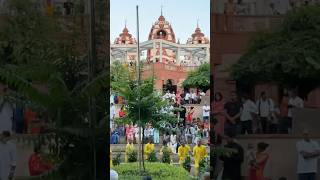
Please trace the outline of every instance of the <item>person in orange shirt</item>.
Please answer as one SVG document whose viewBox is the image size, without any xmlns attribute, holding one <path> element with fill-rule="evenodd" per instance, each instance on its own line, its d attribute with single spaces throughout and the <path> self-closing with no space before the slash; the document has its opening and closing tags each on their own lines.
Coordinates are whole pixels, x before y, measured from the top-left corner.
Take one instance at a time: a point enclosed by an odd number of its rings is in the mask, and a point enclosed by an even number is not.
<svg viewBox="0 0 320 180">
<path fill-rule="evenodd" d="M 202 146 L 202 142 L 201 139 L 198 139 L 197 144 L 198 145 L 193 148 L 193 155 L 195 163 L 194 165 L 196 174 L 197 176 L 199 173 L 199 167 L 201 160 L 205 158 L 207 155 L 206 147 L 203 144 Z"/>
<path fill-rule="evenodd" d="M 189 145 L 185 145 L 185 143 L 183 140 L 180 147 L 179 145 L 178 152 L 179 160 L 179 164 L 182 166 L 186 158 L 190 153 L 190 147 Z"/>
</svg>

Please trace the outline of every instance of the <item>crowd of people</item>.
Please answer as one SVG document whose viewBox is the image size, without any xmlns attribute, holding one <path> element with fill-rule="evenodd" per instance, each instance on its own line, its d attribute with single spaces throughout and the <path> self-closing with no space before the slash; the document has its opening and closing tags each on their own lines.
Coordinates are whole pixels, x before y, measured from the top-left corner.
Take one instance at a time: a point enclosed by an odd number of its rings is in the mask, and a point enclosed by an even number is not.
<svg viewBox="0 0 320 180">
<path fill-rule="evenodd" d="M 247 145 L 246 152 L 244 149 L 238 142 L 235 137 L 236 137 L 234 133 L 229 133 L 224 136 L 225 138 L 225 144 L 223 144 L 223 139 L 219 138 L 216 145 L 218 147 L 224 147 L 234 152 L 228 155 L 223 155 L 218 158 L 215 162 L 215 166 L 219 174 L 217 180 L 227 179 L 232 180 L 238 180 L 245 176 L 247 180 L 263 180 L 266 178 L 265 173 L 266 166 L 268 162 L 271 158 L 270 154 L 268 150 L 270 145 L 264 142 L 260 142 L 256 144 L 248 143 Z M 318 142 L 310 138 L 308 130 L 304 130 L 302 135 L 303 139 L 296 141 L 296 150 L 298 158 L 297 163 L 297 171 L 296 171 L 299 180 L 317 180 L 318 164 L 318 160 L 320 156 L 320 147 Z M 286 177 L 279 177 L 279 180 L 286 180 Z M 244 165 L 245 173 L 244 175 L 241 170 Z"/>
<path fill-rule="evenodd" d="M 169 90 L 161 97 L 173 103 L 178 105 L 193 104 L 200 104 L 204 96 L 206 96 L 206 93 L 202 91 L 198 90 L 184 90 L 180 91 L 178 90 L 176 94 L 174 91 L 170 92 Z"/>
<path fill-rule="evenodd" d="M 46 128 L 45 123 L 47 119 L 44 114 L 40 114 L 36 112 L 31 108 L 25 106 L 20 103 L 13 102 L 9 97 L 10 91 L 11 91 L 8 86 L 0 85 L 0 132 L 5 131 L 9 131 L 10 133 L 23 134 L 38 134 L 44 132 Z"/>
<path fill-rule="evenodd" d="M 161 129 L 155 128 L 150 124 L 147 124 L 143 132 L 141 132 L 141 138 L 144 135 L 145 138 L 152 139 L 155 144 L 160 143 L 160 135 L 163 139 L 167 139 L 167 142 L 173 145 L 178 143 L 179 144 L 181 140 L 183 140 L 189 143 L 196 144 L 197 139 L 205 138 L 209 138 L 210 126 L 210 106 L 205 102 L 203 106 L 198 106 L 197 111 L 202 111 L 202 115 L 201 117 L 194 115 L 196 112 L 196 108 L 193 106 L 189 106 L 177 105 L 180 111 L 174 112 L 171 110 L 178 104 L 172 105 L 166 109 L 162 109 L 162 113 L 168 113 L 169 110 L 173 114 L 177 117 L 177 122 L 172 124 L 166 124 L 166 126 Z M 134 124 L 120 124 L 116 125 L 114 121 L 117 116 L 121 119 L 125 117 L 126 113 L 126 106 L 122 104 L 120 109 L 116 110 L 115 104 L 111 103 L 110 115 L 110 128 L 111 144 L 116 144 L 120 143 L 120 139 L 124 138 L 126 143 L 131 140 L 136 143 L 138 142 L 139 138 L 139 127 Z"/>
<path fill-rule="evenodd" d="M 194 159 L 195 164 L 194 165 L 197 170 L 199 168 L 199 164 L 202 158 L 207 155 L 206 146 L 202 145 L 202 142 L 206 141 L 209 137 L 210 127 L 210 107 L 206 101 L 201 106 L 200 103 L 205 94 L 204 92 L 196 91 L 190 90 L 192 91 L 177 91 L 177 93 L 168 91 L 161 96 L 163 100 L 168 102 L 170 105 L 159 112 L 164 113 L 170 113 L 178 118 L 175 123 L 168 123 L 163 127 L 161 129 L 153 127 L 152 124 L 147 124 L 139 136 L 139 127 L 135 124 L 132 123 L 128 124 L 115 123 L 116 117 L 120 120 L 126 116 L 126 104 L 124 103 L 116 106 L 115 101 L 111 101 L 110 118 L 111 124 L 110 128 L 111 138 L 111 144 L 118 144 L 126 142 L 126 155 L 125 160 L 128 161 L 128 152 L 132 152 L 134 148 L 134 144 L 138 143 L 139 139 L 146 142 L 144 152 L 146 159 L 154 150 L 156 145 L 158 146 L 162 144 L 162 147 L 159 153 L 163 154 L 163 150 L 168 151 L 169 149 L 171 155 L 177 155 L 179 158 L 179 163 L 182 165 L 187 155 L 191 155 Z M 193 150 L 192 152 L 190 146 L 194 146 Z M 114 98 L 115 96 L 110 97 Z"/>
<path fill-rule="evenodd" d="M 173 159 L 171 156 L 175 153 L 178 157 L 180 166 L 183 166 L 183 164 L 188 156 L 193 157 L 194 161 L 194 166 L 196 173 L 199 173 L 199 167 L 200 163 L 204 158 L 208 157 L 208 154 L 207 149 L 205 145 L 203 145 L 203 141 L 202 139 L 198 139 L 192 150 L 190 147 L 184 140 L 177 146 L 174 146 L 168 145 L 169 143 L 168 139 L 163 139 L 163 143 L 161 149 L 160 147 L 159 155 L 162 157 L 165 151 L 169 152 L 170 156 L 170 163 L 173 163 Z M 144 150 L 144 158 L 147 160 L 154 151 L 155 153 L 155 144 L 154 144 L 152 139 L 145 139 L 146 145 L 145 143 Z M 132 152 L 136 151 L 136 149 L 132 140 L 131 141 L 130 139 L 125 148 L 125 162 L 128 162 L 128 157 Z M 110 162 L 111 164 L 109 165 L 113 166 L 112 158 Z"/>
<path fill-rule="evenodd" d="M 230 132 L 238 134 L 251 134 L 255 133 L 270 134 L 278 134 L 276 133 L 287 134 L 292 131 L 292 112 L 294 108 L 304 108 L 304 102 L 301 98 L 297 96 L 297 91 L 293 90 L 288 92 L 285 92 L 280 102 L 279 103 L 275 102 L 272 98 L 268 97 L 266 92 L 261 92 L 260 96 L 255 102 L 250 99 L 248 95 L 243 95 L 239 99 L 236 93 L 232 91 L 230 101 L 225 102 L 225 101 L 221 93 L 217 92 L 214 97 L 213 110 L 214 117 L 217 121 L 214 127 L 215 132 L 220 135 Z"/>
</svg>

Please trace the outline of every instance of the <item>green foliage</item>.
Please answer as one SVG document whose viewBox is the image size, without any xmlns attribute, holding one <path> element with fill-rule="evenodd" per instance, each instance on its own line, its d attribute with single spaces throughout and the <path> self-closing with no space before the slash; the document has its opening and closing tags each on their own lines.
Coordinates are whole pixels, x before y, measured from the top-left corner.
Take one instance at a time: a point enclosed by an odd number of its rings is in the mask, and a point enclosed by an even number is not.
<svg viewBox="0 0 320 180">
<path fill-rule="evenodd" d="M 0 82 L 8 84 L 14 92 L 10 94 L 10 98 L 16 102 L 30 106 L 40 113 L 47 114 L 50 122 L 49 131 L 53 134 L 50 138 L 49 150 L 64 161 L 58 166 L 56 171 L 50 173 L 56 179 L 67 179 L 71 180 L 92 179 L 93 173 L 93 147 L 95 147 L 96 156 L 104 159 L 100 159 L 96 163 L 98 179 L 102 177 L 105 171 L 106 153 L 106 144 L 108 137 L 104 126 L 99 129 L 95 123 L 93 128 L 89 128 L 89 123 L 87 122 L 89 109 L 88 102 L 88 97 L 95 97 L 96 101 L 91 107 L 95 106 L 96 110 L 94 115 L 97 117 L 95 122 L 103 124 L 106 109 L 105 96 L 106 89 L 109 89 L 109 74 L 102 70 L 103 66 L 97 67 L 97 74 L 92 81 L 88 81 L 87 55 L 78 50 L 82 44 L 79 39 L 84 39 L 85 35 L 80 33 L 81 30 L 74 24 L 63 29 L 57 28 L 58 20 L 53 17 L 48 17 L 43 15 L 37 1 L 31 0 L 11 0 L 10 3 L 10 9 L 12 13 L 2 22 L 0 32 Z M 66 33 L 70 39 L 61 37 L 62 33 Z M 106 62 L 106 59 L 98 59 L 97 62 Z M 41 90 L 38 86 L 40 85 L 45 90 Z M 96 138 L 94 143 L 92 136 Z M 84 49 L 85 53 L 88 51 Z"/>
<path fill-rule="evenodd" d="M 189 172 L 191 169 L 191 159 L 190 155 L 188 155 L 183 163 L 183 168 Z"/>
<path fill-rule="evenodd" d="M 155 151 L 152 151 L 149 155 L 148 160 L 147 158 L 148 162 L 157 162 L 158 161 L 157 156 Z"/>
<path fill-rule="evenodd" d="M 128 153 L 128 162 L 130 163 L 137 162 L 137 155 L 138 155 L 136 150 L 131 151 L 133 152 Z"/>
<path fill-rule="evenodd" d="M 112 162 L 114 166 L 116 166 L 120 165 L 121 159 L 120 161 L 121 157 L 121 153 L 117 153 L 119 154 L 116 154 L 115 158 L 113 158 Z"/>
<path fill-rule="evenodd" d="M 163 163 L 146 163 L 146 170 L 145 174 L 140 174 L 138 168 L 138 163 L 130 163 L 126 164 L 121 164 L 121 165 L 114 168 L 114 170 L 118 173 L 120 177 L 119 178 L 120 180 L 127 179 L 137 180 L 141 180 L 143 176 L 148 175 L 152 177 L 152 179 L 157 180 L 163 180 L 161 179 L 172 180 L 181 179 L 186 180 L 190 179 L 189 175 L 187 171 L 181 167 L 179 167 Z"/>
<path fill-rule="evenodd" d="M 200 171 L 199 175 L 201 174 L 205 174 L 204 173 L 209 171 L 209 169 L 207 169 L 211 166 L 210 165 L 206 158 L 204 158 L 200 161 L 199 166 L 199 173 Z"/>
<path fill-rule="evenodd" d="M 210 87 L 210 66 L 208 63 L 204 63 L 206 64 L 203 64 L 195 71 L 189 73 L 187 78 L 182 84 L 184 88 L 196 87 L 201 89 L 205 91 L 209 89 Z"/>
<path fill-rule="evenodd" d="M 171 150 L 168 146 L 164 146 L 162 150 L 163 155 L 162 158 L 162 163 L 165 163 L 170 164 L 171 162 Z"/>
<path fill-rule="evenodd" d="M 168 114 L 160 113 L 161 109 L 168 106 L 168 102 L 162 100 L 161 96 L 158 96 L 154 89 L 154 78 L 149 78 L 142 80 L 139 84 L 135 77 L 131 76 L 128 68 L 119 62 L 115 62 L 111 68 L 111 83 L 112 91 L 116 92 L 125 98 L 127 102 L 127 114 L 123 121 L 127 119 L 131 120 L 135 124 L 141 127 L 145 127 L 146 123 L 150 123 L 156 128 L 160 128 L 161 123 L 168 122 L 173 122 L 176 120 L 172 115 Z M 140 113 L 138 112 L 140 108 Z"/>
<path fill-rule="evenodd" d="M 282 24 L 272 32 L 269 33 L 265 32 L 258 33 L 251 41 L 247 50 L 238 61 L 231 69 L 231 73 L 234 78 L 235 79 L 244 86 L 252 86 L 259 83 L 266 83 L 271 82 L 290 87 L 297 87 L 301 88 L 305 95 L 317 86 L 320 85 L 320 54 L 319 50 L 320 46 L 320 7 L 316 6 L 309 6 L 295 9 L 288 14 L 284 19 Z"/>
<path fill-rule="evenodd" d="M 0 47 L 5 51 L 0 51 L 0 59 L 1 63 L 37 63 L 45 61 L 52 61 L 57 57 L 58 53 L 55 49 L 57 46 L 54 42 L 53 32 L 57 32 L 57 27 L 54 21 L 50 20 L 50 18 L 42 15 L 40 9 L 38 1 L 25 0 L 25 1 L 14 0 L 9 1 L 9 8 L 13 13 L 9 16 L 7 18 L 0 31 Z"/>
</svg>

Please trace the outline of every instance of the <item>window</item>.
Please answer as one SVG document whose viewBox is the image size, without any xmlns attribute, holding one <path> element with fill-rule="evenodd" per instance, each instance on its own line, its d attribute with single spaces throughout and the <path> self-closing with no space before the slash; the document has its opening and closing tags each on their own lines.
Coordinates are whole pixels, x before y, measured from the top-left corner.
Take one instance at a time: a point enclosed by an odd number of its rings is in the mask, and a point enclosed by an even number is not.
<svg viewBox="0 0 320 180">
<path fill-rule="evenodd" d="M 166 36 L 166 32 L 163 30 L 161 30 L 157 32 L 157 35 L 160 37 L 165 37 Z"/>
</svg>

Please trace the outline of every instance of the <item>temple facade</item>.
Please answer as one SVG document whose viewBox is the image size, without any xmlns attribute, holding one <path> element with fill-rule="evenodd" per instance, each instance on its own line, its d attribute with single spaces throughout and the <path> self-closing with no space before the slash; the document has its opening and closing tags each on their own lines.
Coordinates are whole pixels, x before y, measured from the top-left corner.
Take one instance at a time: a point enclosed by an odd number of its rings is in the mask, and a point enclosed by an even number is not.
<svg viewBox="0 0 320 180">
<path fill-rule="evenodd" d="M 177 89 L 181 88 L 181 84 L 186 78 L 189 72 L 197 69 L 202 63 L 209 63 L 210 55 L 210 41 L 201 31 L 199 24 L 195 29 L 194 33 L 190 34 L 190 38 L 186 40 L 186 44 L 181 44 L 179 39 L 177 39 L 172 24 L 161 14 L 153 24 L 150 29 L 150 33 L 148 35 L 148 40 L 144 42 L 140 42 L 140 59 L 143 64 L 144 62 L 143 75 L 145 77 L 151 76 L 153 72 L 156 77 L 156 89 L 162 90 L 165 83 L 170 80 Z M 137 62 L 137 43 L 135 38 L 129 32 L 128 28 L 125 26 L 123 30 L 110 46 L 110 55 L 111 63 L 117 60 L 132 66 Z"/>
</svg>

